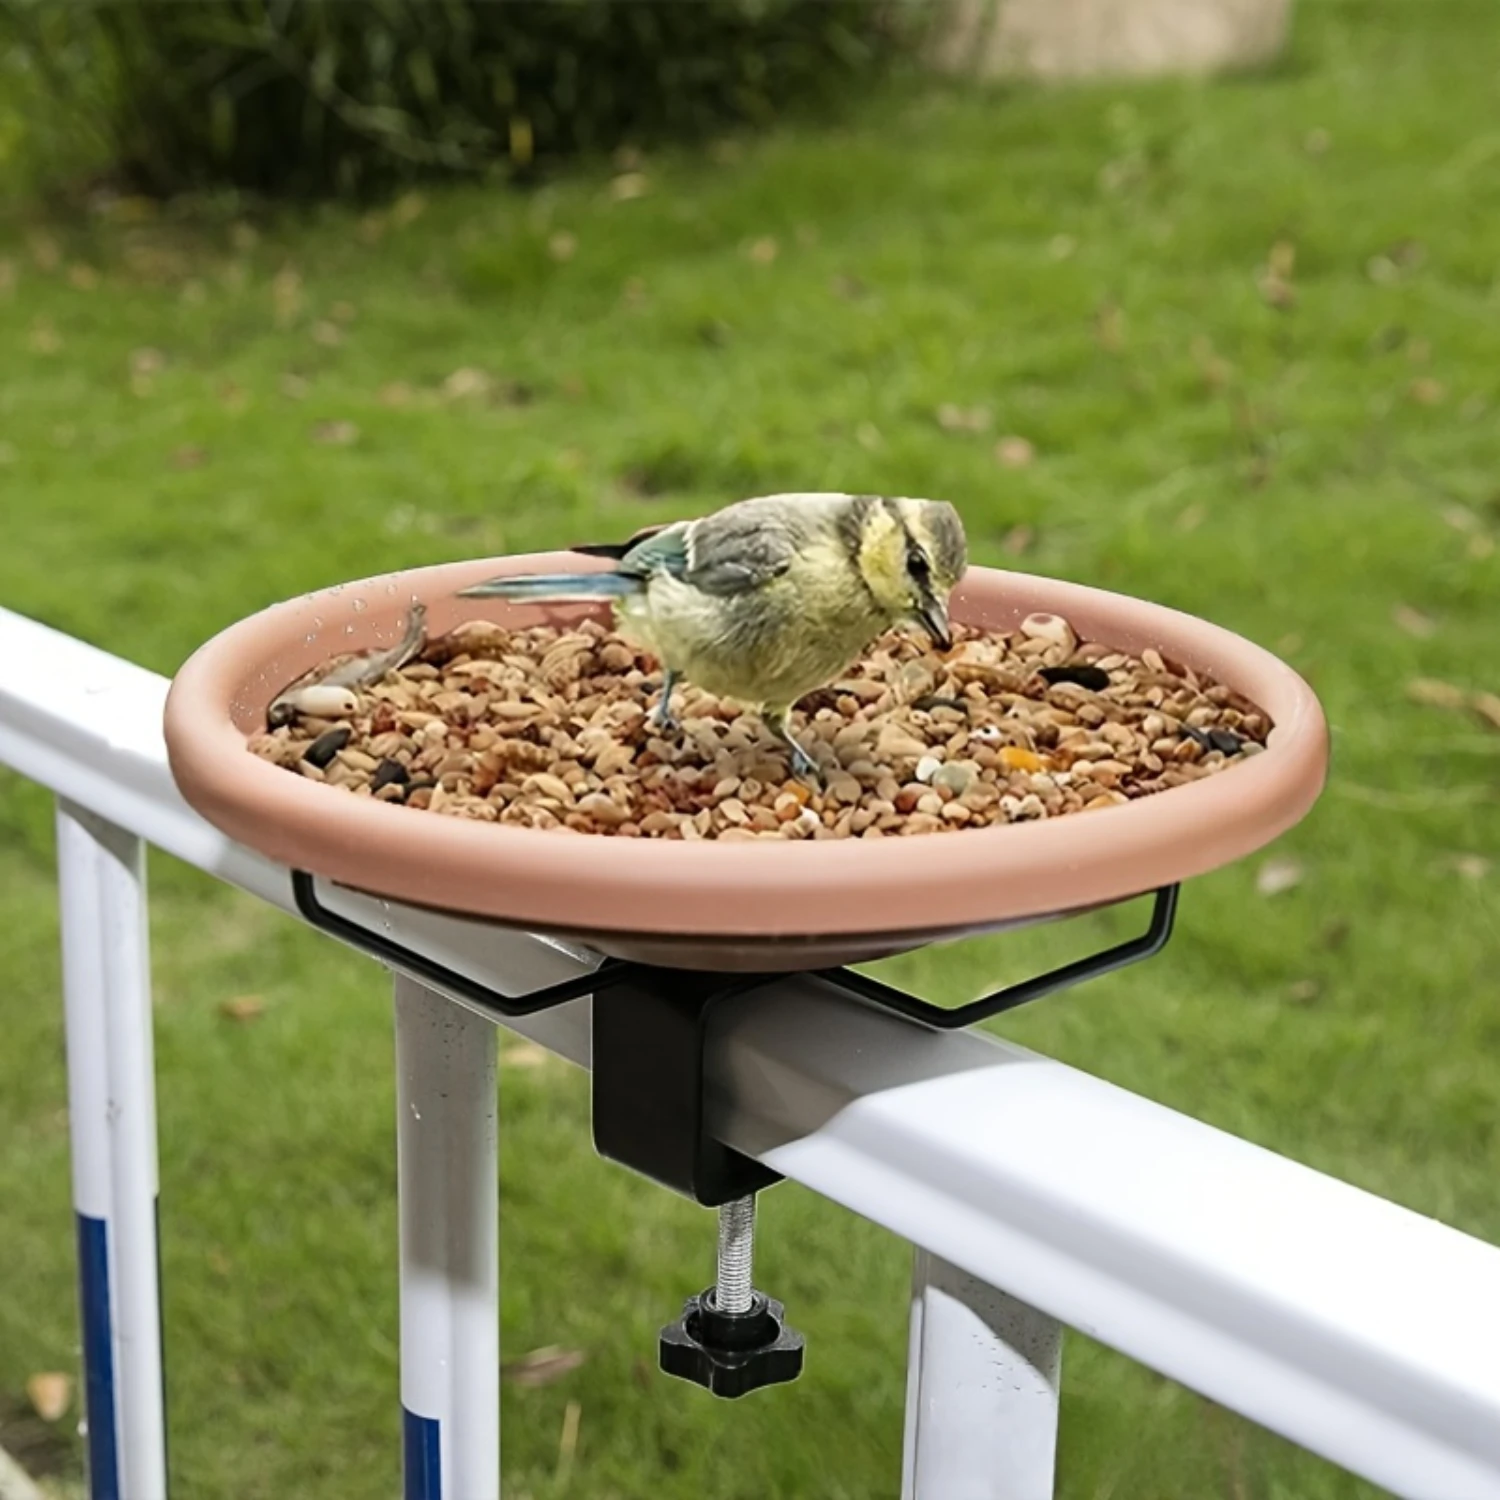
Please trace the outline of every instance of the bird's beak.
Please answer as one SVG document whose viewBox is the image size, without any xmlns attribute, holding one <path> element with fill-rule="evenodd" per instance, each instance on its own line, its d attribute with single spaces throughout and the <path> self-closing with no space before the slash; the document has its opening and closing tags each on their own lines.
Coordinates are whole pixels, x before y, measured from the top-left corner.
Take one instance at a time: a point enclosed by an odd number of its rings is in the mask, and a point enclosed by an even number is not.
<svg viewBox="0 0 1500 1500">
<path fill-rule="evenodd" d="M 945 651 L 951 648 L 952 640 L 948 612 L 945 604 L 935 597 L 929 597 L 918 607 L 917 620 L 939 650 Z"/>
</svg>

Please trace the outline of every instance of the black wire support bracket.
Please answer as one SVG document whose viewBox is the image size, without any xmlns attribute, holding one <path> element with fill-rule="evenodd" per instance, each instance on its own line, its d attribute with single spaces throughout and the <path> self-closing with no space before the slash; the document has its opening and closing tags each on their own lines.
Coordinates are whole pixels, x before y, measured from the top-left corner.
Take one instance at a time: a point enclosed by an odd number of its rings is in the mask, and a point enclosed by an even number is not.
<svg viewBox="0 0 1500 1500">
<path fill-rule="evenodd" d="M 1156 889 L 1148 931 L 1106 950 L 1065 964 L 1040 976 L 1017 983 L 957 1007 L 943 1007 L 927 1002 L 848 967 L 811 972 L 813 976 L 847 993 L 912 1021 L 935 1029 L 947 1031 L 963 1029 L 1056 992 L 1124 968 L 1160 953 L 1169 941 L 1174 926 L 1180 888 L 1176 883 Z"/>
<path fill-rule="evenodd" d="M 808 971 L 813 978 L 911 1021 L 939 1030 L 963 1029 L 1033 1001 L 1153 957 L 1164 949 L 1174 929 L 1180 889 L 1176 883 L 1156 889 L 1150 922 L 1144 934 L 957 1007 L 940 1007 L 848 967 Z M 435 987 L 448 990 L 480 1008 L 509 1019 L 525 1017 L 587 995 L 601 993 L 652 973 L 651 965 L 608 959 L 595 970 L 520 996 L 507 995 L 330 910 L 318 899 L 313 875 L 293 869 L 290 880 L 299 914 L 312 926 Z M 780 976 L 769 975 L 749 981 L 758 986 Z M 736 992 L 748 987 L 742 975 Z"/>
<path fill-rule="evenodd" d="M 505 994 L 331 910 L 319 900 L 313 875 L 294 869 L 290 878 L 296 908 L 312 927 L 503 1020 L 523 1018 L 586 996 L 618 992 L 593 1010 L 593 1134 L 598 1152 L 700 1203 L 714 1207 L 776 1182 L 777 1174 L 719 1142 L 709 1130 L 705 1105 L 706 1048 L 710 1013 L 721 1003 L 796 975 L 720 973 L 664 968 L 631 961 L 607 960 L 596 969 L 518 996 Z M 1174 925 L 1180 887 L 1174 883 L 1156 890 L 1149 927 L 1139 936 L 952 1009 L 938 1006 L 847 967 L 807 972 L 836 990 L 926 1028 L 952 1032 L 1153 956 L 1165 947 Z"/>
<path fill-rule="evenodd" d="M 507 1019 L 523 1018 L 582 997 L 602 993 L 633 978 L 644 966 L 623 961 L 607 960 L 596 969 L 522 995 L 507 995 L 329 909 L 319 900 L 313 875 L 295 869 L 290 871 L 294 900 L 300 914 L 311 926 L 385 963 L 408 973 L 432 987 L 449 991 L 479 1008 Z"/>
</svg>

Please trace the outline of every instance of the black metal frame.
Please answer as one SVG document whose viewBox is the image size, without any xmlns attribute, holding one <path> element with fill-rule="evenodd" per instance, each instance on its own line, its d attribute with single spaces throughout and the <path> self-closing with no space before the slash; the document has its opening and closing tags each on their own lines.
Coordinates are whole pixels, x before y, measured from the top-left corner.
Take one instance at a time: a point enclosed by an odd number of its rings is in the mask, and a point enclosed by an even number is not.
<svg viewBox="0 0 1500 1500">
<path fill-rule="evenodd" d="M 1111 948 L 1067 964 L 1029 980 L 1022 981 L 958 1007 L 947 1008 L 934 1005 L 849 968 L 815 971 L 816 976 L 851 994 L 908 1019 L 939 1030 L 960 1030 L 1058 991 L 1120 969 L 1155 955 L 1163 950 L 1173 931 L 1180 887 L 1174 884 L 1156 890 L 1151 919 L 1146 933 Z"/>
<path fill-rule="evenodd" d="M 588 995 L 610 997 L 593 1008 L 593 1136 L 599 1153 L 707 1206 L 718 1206 L 779 1180 L 777 1174 L 717 1141 L 705 1120 L 705 1046 L 710 1015 L 718 1003 L 789 976 L 700 972 L 608 959 L 598 969 L 520 996 L 507 996 L 326 908 L 318 899 L 313 876 L 295 869 L 290 875 L 296 908 L 310 925 L 503 1019 L 521 1018 Z M 849 968 L 809 971 L 810 975 L 862 1001 L 934 1030 L 957 1030 L 1160 953 L 1172 934 L 1180 888 L 1174 883 L 1156 890 L 1149 928 L 1142 935 L 950 1010 L 934 1005 Z"/>
<path fill-rule="evenodd" d="M 310 925 L 390 965 L 396 966 L 437 988 L 449 990 L 478 1007 L 509 1019 L 525 1017 L 588 995 L 601 993 L 628 979 L 642 966 L 608 959 L 597 970 L 518 996 L 507 996 L 330 910 L 317 899 L 314 876 L 299 870 L 290 871 L 294 901 L 300 914 Z"/>
</svg>

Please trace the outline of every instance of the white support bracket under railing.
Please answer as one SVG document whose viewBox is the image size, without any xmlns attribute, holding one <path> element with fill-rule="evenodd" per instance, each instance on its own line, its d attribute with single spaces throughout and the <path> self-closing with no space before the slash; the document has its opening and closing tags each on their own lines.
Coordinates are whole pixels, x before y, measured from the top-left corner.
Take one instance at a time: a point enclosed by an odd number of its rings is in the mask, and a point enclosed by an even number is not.
<svg viewBox="0 0 1500 1500">
<path fill-rule="evenodd" d="M 910 1382 L 914 1401 L 977 1400 L 941 1330 L 992 1340 L 995 1358 L 1031 1372 L 1034 1399 L 971 1407 L 1003 1416 L 984 1451 L 965 1447 L 967 1482 L 920 1451 L 907 1454 L 906 1500 L 980 1500 L 1042 1493 L 1037 1442 L 1005 1425 L 1033 1421 L 1049 1444 L 1056 1404 L 1050 1320 L 1071 1326 L 1410 1500 L 1500 1500 L 1500 1249 L 1062 1065 L 984 1034 L 925 1032 L 800 977 L 721 1005 L 710 1050 L 709 1083 L 715 1132 L 730 1145 L 911 1241 L 920 1251 L 912 1350 L 925 1367 Z M 0 610 L 0 761 L 109 823 L 291 913 L 289 873 L 226 839 L 185 806 L 170 777 L 160 731 L 165 679 L 16 615 Z M 588 954 L 524 934 L 324 888 L 325 904 L 475 979 L 513 993 L 568 978 L 592 966 Z M 510 1025 L 573 1062 L 589 1066 L 590 1005 L 586 998 Z M 908 1435 L 947 1432 L 943 1412 L 909 1413 Z M 992 1304 L 976 1289 L 1003 1288 Z"/>
</svg>

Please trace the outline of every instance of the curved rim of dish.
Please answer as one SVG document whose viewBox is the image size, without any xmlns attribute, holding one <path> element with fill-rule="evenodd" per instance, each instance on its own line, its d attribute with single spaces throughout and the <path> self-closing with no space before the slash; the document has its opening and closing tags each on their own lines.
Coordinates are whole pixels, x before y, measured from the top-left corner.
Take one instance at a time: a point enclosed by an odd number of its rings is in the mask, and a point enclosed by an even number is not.
<svg viewBox="0 0 1500 1500">
<path fill-rule="evenodd" d="M 588 609 L 455 599 L 457 590 L 496 574 L 609 566 L 572 553 L 547 553 L 443 564 L 344 584 L 271 606 L 225 629 L 195 652 L 173 679 L 164 726 L 171 768 L 185 800 L 217 828 L 275 861 L 378 895 L 524 927 L 724 938 L 952 932 L 1113 902 L 1215 869 L 1262 847 L 1301 819 L 1321 792 L 1328 760 L 1325 715 L 1307 682 L 1274 655 L 1226 629 L 1160 604 L 1035 575 L 972 567 L 953 594 L 952 617 L 969 624 L 1005 630 L 1036 611 L 1063 615 L 1081 637 L 1135 653 L 1150 645 L 1250 697 L 1274 722 L 1266 751 L 1216 775 L 1121 805 L 1031 822 L 883 840 L 685 842 L 564 834 L 441 816 L 354 796 L 292 774 L 245 750 L 274 693 L 333 654 L 388 645 L 398 637 L 411 600 L 424 601 L 433 637 L 473 618 L 514 626 L 577 621 Z"/>
</svg>

